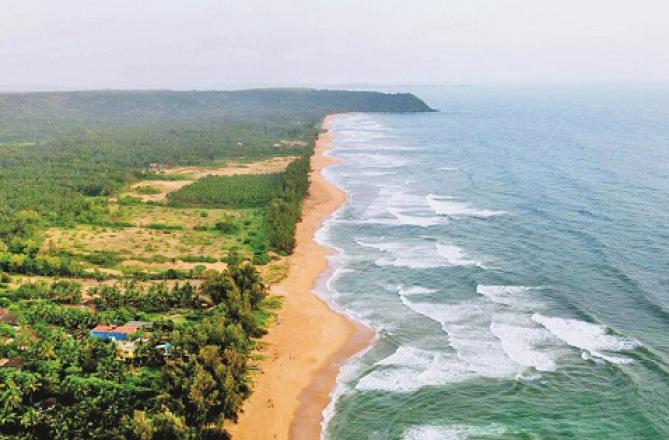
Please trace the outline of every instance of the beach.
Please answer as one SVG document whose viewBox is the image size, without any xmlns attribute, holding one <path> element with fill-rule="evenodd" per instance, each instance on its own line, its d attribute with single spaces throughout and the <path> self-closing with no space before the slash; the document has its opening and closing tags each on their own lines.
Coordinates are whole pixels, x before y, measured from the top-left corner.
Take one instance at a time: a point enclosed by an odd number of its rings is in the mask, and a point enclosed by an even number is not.
<svg viewBox="0 0 669 440">
<path fill-rule="evenodd" d="M 226 426 L 233 439 L 318 439 L 320 435 L 323 409 L 328 405 L 341 363 L 365 347 L 374 336 L 370 330 L 355 323 L 335 311 L 312 291 L 316 281 L 328 266 L 327 257 L 329 250 L 315 242 L 314 236 L 323 221 L 346 202 L 346 194 L 324 178 L 320 172 L 337 161 L 323 154 L 330 149 L 333 138 L 330 128 L 334 116 L 325 117 L 323 125 L 324 131 L 317 140 L 311 163 L 310 187 L 309 194 L 304 203 L 301 222 L 297 225 L 295 251 L 288 259 L 289 271 L 285 280 L 271 287 L 270 293 L 284 298 L 275 324 L 261 342 L 264 347 L 260 353 L 264 358 L 259 364 L 259 373 L 253 376 L 253 393 L 245 403 L 237 423 Z"/>
</svg>

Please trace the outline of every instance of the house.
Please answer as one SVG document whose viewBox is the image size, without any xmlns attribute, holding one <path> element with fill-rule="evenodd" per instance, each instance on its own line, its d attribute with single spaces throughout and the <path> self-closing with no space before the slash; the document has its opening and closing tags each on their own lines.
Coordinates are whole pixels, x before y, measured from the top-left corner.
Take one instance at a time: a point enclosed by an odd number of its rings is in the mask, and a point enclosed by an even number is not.
<svg viewBox="0 0 669 440">
<path fill-rule="evenodd" d="M 153 324 L 152 322 L 142 321 L 128 321 L 125 325 L 127 326 L 131 326 L 135 327 L 139 329 L 149 329 L 153 328 Z"/>
<path fill-rule="evenodd" d="M 153 162 L 148 164 L 149 168 L 155 170 L 162 170 L 168 168 L 168 165 L 163 163 L 155 162 Z"/>
<path fill-rule="evenodd" d="M 58 403 L 56 399 L 52 397 L 38 402 L 33 405 L 39 412 L 49 412 L 55 409 L 55 408 L 57 404 Z"/>
<path fill-rule="evenodd" d="M 17 322 L 16 317 L 8 312 L 6 309 L 0 309 L 0 323 L 4 323 L 9 325 L 12 326 L 16 326 Z"/>
<path fill-rule="evenodd" d="M 126 324 L 121 326 L 109 325 L 98 325 L 90 331 L 90 336 L 106 340 L 116 340 L 114 341 L 128 340 L 131 335 L 137 332 L 139 328 L 132 325 Z"/>
<path fill-rule="evenodd" d="M 115 341 L 118 351 L 120 357 L 124 359 L 131 359 L 135 357 L 136 346 L 135 342 L 122 340 Z"/>
<path fill-rule="evenodd" d="M 164 356 L 168 356 L 169 354 L 170 349 L 172 348 L 172 344 L 169 342 L 165 342 L 165 343 L 154 346 L 156 350 L 162 352 L 163 357 Z"/>
<path fill-rule="evenodd" d="M 17 370 L 21 370 L 22 369 L 24 364 L 24 360 L 20 358 L 0 358 L 0 368 L 9 368 Z"/>
</svg>

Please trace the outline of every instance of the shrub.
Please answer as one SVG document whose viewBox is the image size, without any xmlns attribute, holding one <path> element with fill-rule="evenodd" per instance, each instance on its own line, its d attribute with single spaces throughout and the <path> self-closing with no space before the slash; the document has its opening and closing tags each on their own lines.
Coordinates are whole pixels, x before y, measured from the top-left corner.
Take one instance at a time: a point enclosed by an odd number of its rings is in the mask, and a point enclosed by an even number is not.
<svg viewBox="0 0 669 440">
<path fill-rule="evenodd" d="M 134 188 L 135 192 L 140 193 L 138 194 L 149 195 L 159 194 L 162 192 L 161 189 L 154 186 L 148 185 L 142 185 Z"/>
<path fill-rule="evenodd" d="M 226 216 L 226 217 L 220 220 L 215 223 L 215 228 L 224 234 L 234 234 L 239 232 L 240 228 L 239 224 L 234 218 L 230 216 Z"/>
</svg>

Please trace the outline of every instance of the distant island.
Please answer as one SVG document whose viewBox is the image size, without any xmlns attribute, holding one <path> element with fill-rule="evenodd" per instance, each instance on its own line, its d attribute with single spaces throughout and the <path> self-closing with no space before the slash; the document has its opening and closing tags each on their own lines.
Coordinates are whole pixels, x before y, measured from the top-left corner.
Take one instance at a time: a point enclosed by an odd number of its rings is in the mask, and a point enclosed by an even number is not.
<svg viewBox="0 0 669 440">
<path fill-rule="evenodd" d="M 428 112 L 433 110 L 413 94 L 297 89 L 256 89 L 237 91 L 87 91 L 0 94 L 0 396 L 0 437 L 16 439 L 223 439 L 254 388 L 253 371 L 263 368 L 263 337 L 280 320 L 282 302 L 292 294 L 310 295 L 310 277 L 290 285 L 291 276 L 310 262 L 291 257 L 297 245 L 311 246 L 311 240 L 296 238 L 298 223 L 307 231 L 344 199 L 329 201 L 333 194 L 325 187 L 309 189 L 328 160 L 314 154 L 318 138 L 324 152 L 327 146 L 322 123 L 328 114 L 355 112 Z M 305 198 L 328 206 L 304 212 Z M 317 250 L 313 260 L 320 262 L 325 251 Z M 320 264 L 303 271 L 318 274 Z M 281 285 L 279 295 L 272 288 Z"/>
</svg>

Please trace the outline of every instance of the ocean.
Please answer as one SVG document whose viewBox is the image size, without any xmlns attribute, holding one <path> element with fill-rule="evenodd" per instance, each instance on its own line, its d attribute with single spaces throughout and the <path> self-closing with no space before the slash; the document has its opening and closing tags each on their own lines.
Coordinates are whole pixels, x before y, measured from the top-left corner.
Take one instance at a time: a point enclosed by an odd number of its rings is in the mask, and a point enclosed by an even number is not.
<svg viewBox="0 0 669 440">
<path fill-rule="evenodd" d="M 322 225 L 316 239 L 337 251 L 330 261 L 334 272 L 323 279 L 319 292 L 339 309 L 375 330 L 378 336 L 371 348 L 343 365 L 332 405 L 326 411 L 323 433 L 325 439 L 669 439 L 669 87 L 665 86 L 585 86 L 427 87 L 411 90 L 441 112 L 417 114 L 349 114 L 337 116 L 333 129 L 336 137 L 331 154 L 342 162 L 326 170 L 325 176 L 348 194 L 348 203 Z"/>
</svg>

